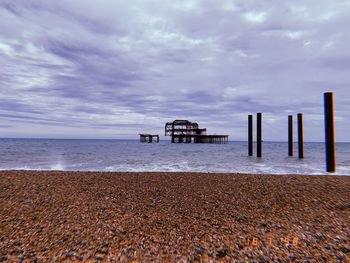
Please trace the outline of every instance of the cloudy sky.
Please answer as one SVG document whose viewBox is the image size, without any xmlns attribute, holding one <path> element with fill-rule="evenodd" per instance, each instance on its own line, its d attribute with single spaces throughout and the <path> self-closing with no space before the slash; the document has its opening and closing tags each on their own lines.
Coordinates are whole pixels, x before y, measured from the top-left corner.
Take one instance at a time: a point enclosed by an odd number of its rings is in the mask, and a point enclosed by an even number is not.
<svg viewBox="0 0 350 263">
<path fill-rule="evenodd" d="M 350 20 L 350 0 L 293 0 L 278 1 L 226 0 L 134 0 L 130 1 L 108 0 L 24 0 L 0 0 L 0 118 L 0 137 L 105 138 L 137 138 L 139 132 L 146 132 L 164 134 L 164 123 L 176 119 L 188 119 L 208 128 L 208 133 L 229 134 L 231 140 L 246 140 L 247 114 L 263 112 L 263 135 L 265 140 L 287 140 L 287 115 L 303 112 L 305 124 L 305 141 L 322 141 L 324 137 L 323 118 L 323 92 L 334 91 L 335 99 L 337 141 L 350 141 Z"/>
</svg>

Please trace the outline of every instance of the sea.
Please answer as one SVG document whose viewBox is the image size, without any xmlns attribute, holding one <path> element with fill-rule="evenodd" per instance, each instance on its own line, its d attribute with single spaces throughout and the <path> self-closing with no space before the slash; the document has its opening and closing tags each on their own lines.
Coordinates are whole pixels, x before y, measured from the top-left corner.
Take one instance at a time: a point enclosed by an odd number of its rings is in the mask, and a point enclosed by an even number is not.
<svg viewBox="0 0 350 263">
<path fill-rule="evenodd" d="M 0 139 L 0 170 L 51 170 L 74 171 L 107 171 L 130 172 L 198 172 L 277 174 L 295 174 L 310 175 L 327 174 L 325 166 L 325 154 L 324 143 L 308 142 L 304 143 L 304 159 L 298 159 L 297 144 L 295 146 L 295 157 L 288 157 L 288 146 L 286 142 L 263 142 L 263 158 L 249 157 L 247 151 L 247 142 L 231 141 L 227 144 L 173 144 L 169 141 L 162 141 L 158 143 L 141 143 L 137 140 L 100 140 L 68 139 Z M 350 143 L 337 143 L 336 147 L 337 169 L 335 175 L 350 175 Z"/>
</svg>

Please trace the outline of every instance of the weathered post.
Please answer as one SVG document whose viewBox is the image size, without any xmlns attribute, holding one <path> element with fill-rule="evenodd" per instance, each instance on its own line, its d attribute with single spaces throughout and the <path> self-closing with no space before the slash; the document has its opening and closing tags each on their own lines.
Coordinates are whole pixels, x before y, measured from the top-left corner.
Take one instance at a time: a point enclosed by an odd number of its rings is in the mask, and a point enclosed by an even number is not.
<svg viewBox="0 0 350 263">
<path fill-rule="evenodd" d="M 262 113 L 257 113 L 257 157 L 262 157 Z"/>
<path fill-rule="evenodd" d="M 293 115 L 289 115 L 288 118 L 288 154 L 289 156 L 293 156 Z"/>
<path fill-rule="evenodd" d="M 253 156 L 253 115 L 248 115 L 248 154 L 249 156 Z"/>
<path fill-rule="evenodd" d="M 335 172 L 336 170 L 336 166 L 335 145 L 335 139 L 334 118 L 334 104 L 333 93 L 331 92 L 327 92 L 325 93 L 324 94 L 324 103 L 325 133 L 325 137 L 326 159 L 326 168 L 327 172 Z"/>
<path fill-rule="evenodd" d="M 304 150 L 303 133 L 303 117 L 302 113 L 298 113 L 298 149 L 299 157 L 300 159 L 304 158 Z"/>
</svg>

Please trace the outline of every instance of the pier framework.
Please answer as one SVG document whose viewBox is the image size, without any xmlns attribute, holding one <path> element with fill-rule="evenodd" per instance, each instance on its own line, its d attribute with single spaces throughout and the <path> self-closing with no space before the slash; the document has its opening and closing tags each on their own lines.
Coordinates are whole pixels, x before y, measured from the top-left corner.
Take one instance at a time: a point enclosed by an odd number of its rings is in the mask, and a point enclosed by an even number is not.
<svg viewBox="0 0 350 263">
<path fill-rule="evenodd" d="M 145 134 L 140 134 L 140 142 L 143 143 L 153 143 L 151 142 L 159 143 L 159 135 Z"/>
<path fill-rule="evenodd" d="M 171 136 L 171 143 L 207 143 L 224 144 L 228 143 L 228 135 L 206 135 L 207 129 L 205 128 L 200 128 L 198 123 L 187 121 L 189 120 L 175 120 L 172 122 L 167 122 L 165 126 L 165 136 Z"/>
</svg>

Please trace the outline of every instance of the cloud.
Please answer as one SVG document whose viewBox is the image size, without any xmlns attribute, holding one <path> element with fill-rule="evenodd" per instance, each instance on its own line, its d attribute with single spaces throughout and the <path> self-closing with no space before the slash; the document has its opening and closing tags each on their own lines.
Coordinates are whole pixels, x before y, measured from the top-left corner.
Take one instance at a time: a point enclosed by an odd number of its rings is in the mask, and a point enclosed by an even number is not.
<svg viewBox="0 0 350 263">
<path fill-rule="evenodd" d="M 5 23 L 0 24 L 0 57 L 2 68 L 0 79 L 0 115 L 4 121 L 0 128 L 1 136 L 14 136 L 24 137 L 38 135 L 48 137 L 126 137 L 135 138 L 139 132 L 163 133 L 163 126 L 165 122 L 180 118 L 186 118 L 206 126 L 210 132 L 230 134 L 233 140 L 244 140 L 246 136 L 246 117 L 248 113 L 263 112 L 266 125 L 265 140 L 286 140 L 287 114 L 303 111 L 305 115 L 305 140 L 323 140 L 323 92 L 333 90 L 335 94 L 338 140 L 350 141 L 346 128 L 350 120 L 349 111 L 349 82 L 350 52 L 348 48 L 350 37 L 348 30 L 350 5 L 348 1 L 285 1 L 277 3 L 238 0 L 234 1 L 194 0 L 167 2 L 156 0 L 145 1 L 137 0 L 132 4 L 121 1 L 104 0 L 98 3 L 94 1 L 17 1 L 3 0 L 0 4 L 0 15 Z"/>
</svg>

